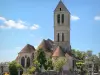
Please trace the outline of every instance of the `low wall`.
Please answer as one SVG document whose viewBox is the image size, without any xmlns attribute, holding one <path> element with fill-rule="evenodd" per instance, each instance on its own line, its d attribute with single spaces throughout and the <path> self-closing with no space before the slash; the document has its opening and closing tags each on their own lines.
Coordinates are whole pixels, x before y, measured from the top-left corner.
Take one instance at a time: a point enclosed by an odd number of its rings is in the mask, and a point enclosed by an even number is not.
<svg viewBox="0 0 100 75">
<path fill-rule="evenodd" d="M 68 71 L 63 71 L 63 73 L 61 72 L 51 71 L 47 71 L 49 72 L 44 72 L 32 74 L 21 74 L 24 75 L 76 75 L 72 72 Z"/>
</svg>

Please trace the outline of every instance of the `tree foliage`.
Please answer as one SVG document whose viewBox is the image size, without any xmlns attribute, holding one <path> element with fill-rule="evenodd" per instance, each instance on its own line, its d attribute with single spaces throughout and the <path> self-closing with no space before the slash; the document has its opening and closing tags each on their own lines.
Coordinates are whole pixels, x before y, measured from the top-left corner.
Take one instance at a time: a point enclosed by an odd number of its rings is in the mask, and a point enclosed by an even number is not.
<svg viewBox="0 0 100 75">
<path fill-rule="evenodd" d="M 85 68 L 85 70 L 88 70 L 90 64 L 91 66 L 92 69 L 92 65 L 94 65 L 94 68 L 93 68 L 95 72 L 98 72 L 98 68 L 100 68 L 100 53 L 98 53 L 99 56 L 92 54 L 92 50 L 89 50 L 86 52 L 73 49 L 72 50 L 72 54 L 73 52 L 74 56 L 78 58 L 78 59 L 83 61 L 84 64 L 85 62 L 85 66 L 82 68 Z M 91 64 L 92 62 L 93 64 Z"/>
<path fill-rule="evenodd" d="M 60 71 L 62 68 L 64 64 L 65 66 L 66 62 L 67 62 L 65 57 L 60 57 L 58 58 L 57 58 L 55 62 L 53 62 L 54 69 L 57 71 Z"/>
<path fill-rule="evenodd" d="M 84 60 L 86 55 L 87 55 L 86 52 L 81 51 L 73 49 L 72 50 L 72 54 L 80 60 Z"/>
<path fill-rule="evenodd" d="M 22 66 L 18 63 L 15 61 L 11 61 L 13 62 L 9 63 L 9 67 L 10 75 L 18 75 L 18 70 L 19 68 L 22 69 Z"/>
<path fill-rule="evenodd" d="M 32 66 L 37 68 L 35 70 L 39 71 L 40 69 L 40 64 L 38 60 L 36 59 L 35 58 L 33 62 L 34 66 Z"/>
<path fill-rule="evenodd" d="M 46 70 L 52 70 L 53 69 L 53 65 L 52 60 L 51 58 L 48 58 L 46 62 Z"/>
<path fill-rule="evenodd" d="M 29 74 L 33 74 L 35 72 L 36 68 L 37 67 L 31 66 L 33 67 L 28 68 L 28 72 Z"/>
<path fill-rule="evenodd" d="M 40 64 L 40 69 L 43 65 L 45 68 L 46 58 L 45 54 L 43 50 L 43 49 L 39 49 L 37 52 L 37 60 Z"/>
<path fill-rule="evenodd" d="M 44 53 L 43 49 L 40 49 L 36 51 L 35 61 L 34 59 L 33 63 L 37 68 L 35 69 L 39 71 L 43 66 L 46 70 L 46 65 L 47 59 L 46 61 L 45 51 Z"/>
</svg>

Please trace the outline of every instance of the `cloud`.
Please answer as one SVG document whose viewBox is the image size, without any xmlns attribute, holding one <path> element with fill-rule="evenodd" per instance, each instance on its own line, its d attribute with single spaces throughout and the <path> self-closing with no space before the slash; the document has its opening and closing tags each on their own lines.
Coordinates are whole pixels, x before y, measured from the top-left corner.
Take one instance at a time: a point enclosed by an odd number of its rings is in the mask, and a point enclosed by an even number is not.
<svg viewBox="0 0 100 75">
<path fill-rule="evenodd" d="M 2 25 L 1 24 L 0 28 L 5 29 L 3 28 L 8 28 L 6 26 Z"/>
<path fill-rule="evenodd" d="M 80 19 L 78 16 L 72 15 L 71 16 L 71 20 L 76 21 Z"/>
<path fill-rule="evenodd" d="M 29 28 L 32 30 L 35 30 L 39 28 L 39 25 L 35 24 Z"/>
<path fill-rule="evenodd" d="M 12 20 L 8 20 L 3 17 L 0 17 L 0 21 L 3 21 L 2 25 L 0 25 L 0 28 L 4 29 L 5 28 L 9 28 L 9 29 L 13 28 L 18 29 L 28 29 L 35 30 L 39 28 L 39 25 L 35 24 L 32 26 L 30 26 L 25 22 L 21 20 L 16 21 Z"/>
<path fill-rule="evenodd" d="M 6 27 L 10 28 L 23 29 L 27 29 L 27 26 L 23 24 L 25 23 L 19 21 L 17 22 L 16 22 L 13 20 L 9 20 L 4 22 L 5 26 Z"/>
<path fill-rule="evenodd" d="M 100 16 L 96 16 L 95 15 L 94 20 L 96 20 L 100 21 Z"/>
<path fill-rule="evenodd" d="M 5 21 L 7 20 L 3 17 L 0 17 L 0 20 Z"/>
</svg>

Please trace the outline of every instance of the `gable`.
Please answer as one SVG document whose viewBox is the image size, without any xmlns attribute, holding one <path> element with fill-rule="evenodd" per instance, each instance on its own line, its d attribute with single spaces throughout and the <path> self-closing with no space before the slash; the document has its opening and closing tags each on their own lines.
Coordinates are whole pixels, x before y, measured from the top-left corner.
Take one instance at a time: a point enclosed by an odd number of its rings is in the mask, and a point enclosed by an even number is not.
<svg viewBox="0 0 100 75">
<path fill-rule="evenodd" d="M 64 2 L 60 1 L 59 2 L 56 8 L 55 8 L 54 12 L 59 11 L 68 11 L 66 12 L 70 13 L 66 7 L 63 3 Z"/>
</svg>

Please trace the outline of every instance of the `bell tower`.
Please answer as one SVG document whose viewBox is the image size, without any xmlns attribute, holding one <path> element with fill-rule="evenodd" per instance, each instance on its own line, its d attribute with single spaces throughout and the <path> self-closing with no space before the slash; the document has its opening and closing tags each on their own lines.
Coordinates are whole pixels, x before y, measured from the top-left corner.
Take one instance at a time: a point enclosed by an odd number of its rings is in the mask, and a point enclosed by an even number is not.
<svg viewBox="0 0 100 75">
<path fill-rule="evenodd" d="M 70 13 L 66 7 L 61 0 L 60 0 L 57 6 L 54 11 L 54 42 L 56 46 L 60 46 L 66 51 L 70 50 Z"/>
</svg>

